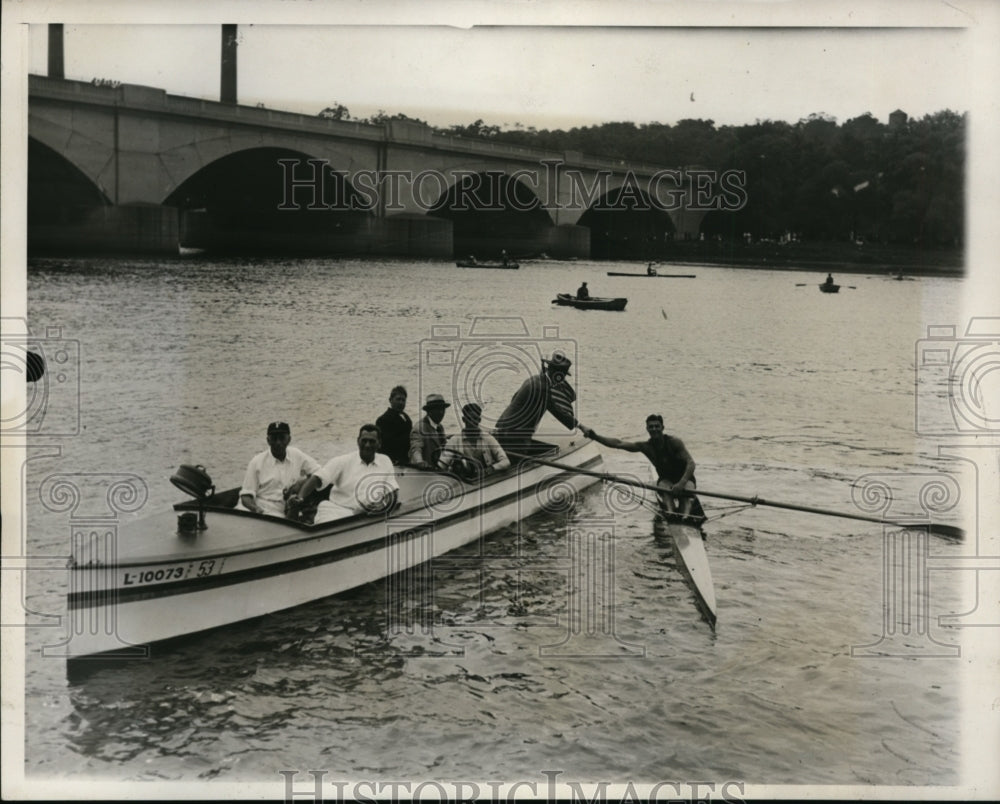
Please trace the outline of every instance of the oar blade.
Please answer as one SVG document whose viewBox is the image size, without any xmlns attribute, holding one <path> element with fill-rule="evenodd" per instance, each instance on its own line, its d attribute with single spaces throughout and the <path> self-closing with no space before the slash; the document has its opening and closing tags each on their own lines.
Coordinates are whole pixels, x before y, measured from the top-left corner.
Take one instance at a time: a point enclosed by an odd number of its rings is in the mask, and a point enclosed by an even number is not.
<svg viewBox="0 0 1000 804">
<path fill-rule="evenodd" d="M 965 532 L 963 528 L 956 526 L 937 523 L 917 522 L 909 523 L 884 523 L 888 526 L 908 530 L 925 530 L 934 535 L 953 541 L 964 541 L 965 537 Z"/>
</svg>

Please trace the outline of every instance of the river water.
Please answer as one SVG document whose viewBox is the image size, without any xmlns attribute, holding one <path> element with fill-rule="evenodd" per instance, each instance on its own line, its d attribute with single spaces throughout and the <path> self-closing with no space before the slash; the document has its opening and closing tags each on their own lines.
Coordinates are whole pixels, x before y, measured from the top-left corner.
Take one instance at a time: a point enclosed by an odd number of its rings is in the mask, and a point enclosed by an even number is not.
<svg viewBox="0 0 1000 804">
<path fill-rule="evenodd" d="M 715 634 L 701 618 L 647 507 L 597 485 L 567 511 L 540 514 L 434 564 L 430 589 L 417 590 L 404 623 L 388 621 L 383 583 L 185 641 L 151 661 L 104 669 L 70 684 L 63 660 L 40 652 L 60 640 L 66 573 L 38 571 L 26 580 L 27 644 L 25 769 L 30 779 L 255 783 L 279 797 L 292 770 L 296 789 L 312 789 L 311 769 L 332 780 L 522 780 L 544 792 L 546 779 L 648 783 L 699 780 L 779 785 L 953 785 L 962 778 L 960 632 L 937 619 L 970 606 L 958 571 L 930 573 L 928 628 L 887 641 L 884 614 L 883 530 L 879 525 L 763 507 L 739 511 L 708 497 L 707 547 L 719 602 Z M 947 277 L 898 282 L 870 274 L 841 275 L 839 295 L 818 293 L 824 273 L 675 266 L 660 269 L 698 278 L 610 278 L 605 271 L 643 271 L 637 264 L 533 262 L 516 271 L 461 270 L 448 263 L 395 260 L 35 260 L 28 270 L 29 322 L 78 343 L 79 426 L 40 436 L 25 479 L 29 555 L 64 556 L 69 552 L 68 514 L 45 505 L 39 489 L 52 474 L 71 475 L 84 496 L 101 494 L 101 476 L 136 474 L 149 491 L 142 509 L 120 514 L 125 523 L 178 501 L 168 478 L 180 463 L 204 463 L 221 489 L 235 486 L 273 418 L 291 422 L 293 443 L 321 460 L 351 449 L 359 425 L 383 412 L 392 385 L 407 385 L 414 419 L 426 392 L 458 396 L 473 382 L 494 418 L 521 380 L 508 364 L 470 370 L 427 365 L 428 344 L 470 355 L 486 340 L 532 354 L 560 346 L 571 353 L 580 419 L 604 434 L 639 438 L 646 413 L 659 411 L 696 458 L 700 488 L 857 513 L 851 484 L 874 473 L 910 495 L 921 477 L 954 470 L 914 428 L 915 348 L 930 324 L 960 324 L 960 281 Z M 567 630 L 566 534 L 595 527 L 613 544 L 613 600 L 602 614 L 610 624 L 583 638 Z M 583 280 L 594 296 L 628 296 L 626 312 L 584 312 L 550 305 L 555 292 L 572 292 Z M 642 456 L 604 449 L 606 470 L 650 478 Z M 931 559 L 961 555 L 968 545 L 933 537 L 925 545 Z"/>
</svg>

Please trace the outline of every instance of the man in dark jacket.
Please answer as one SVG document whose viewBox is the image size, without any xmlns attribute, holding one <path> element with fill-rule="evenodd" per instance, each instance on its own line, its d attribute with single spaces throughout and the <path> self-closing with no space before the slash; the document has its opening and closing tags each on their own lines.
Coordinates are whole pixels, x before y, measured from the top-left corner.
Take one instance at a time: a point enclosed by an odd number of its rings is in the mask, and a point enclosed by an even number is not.
<svg viewBox="0 0 1000 804">
<path fill-rule="evenodd" d="M 573 405 L 577 394 L 565 379 L 572 363 L 563 353 L 556 351 L 550 360 L 542 360 L 542 371 L 524 381 L 497 422 L 493 433 L 507 453 L 528 454 L 532 449 L 531 442 L 540 420 L 547 410 L 570 431 L 576 428 L 587 430 L 574 416 Z"/>
<path fill-rule="evenodd" d="M 446 436 L 441 422 L 449 405 L 441 394 L 429 394 L 423 407 L 426 414 L 412 431 L 410 439 L 409 463 L 416 467 L 426 469 L 437 469 L 440 455 L 446 441 Z"/>
<path fill-rule="evenodd" d="M 395 466 L 407 463 L 410 446 L 410 437 L 413 425 L 410 416 L 405 412 L 405 408 L 408 396 L 406 388 L 402 385 L 398 385 L 391 390 L 389 398 L 389 408 L 375 421 L 381 432 L 381 446 L 378 451 L 388 456 Z"/>
</svg>

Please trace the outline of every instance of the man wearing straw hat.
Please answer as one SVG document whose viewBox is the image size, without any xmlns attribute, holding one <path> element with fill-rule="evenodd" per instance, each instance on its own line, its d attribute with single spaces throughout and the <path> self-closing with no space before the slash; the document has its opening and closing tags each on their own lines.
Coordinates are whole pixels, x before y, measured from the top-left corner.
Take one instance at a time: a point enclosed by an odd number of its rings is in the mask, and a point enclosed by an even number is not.
<svg viewBox="0 0 1000 804">
<path fill-rule="evenodd" d="M 446 438 L 441 422 L 447 409 L 450 405 L 441 394 L 429 394 L 423 407 L 426 414 L 411 431 L 409 460 L 411 465 L 424 469 L 434 469 L 438 467 L 438 459 L 445 444 Z"/>
</svg>

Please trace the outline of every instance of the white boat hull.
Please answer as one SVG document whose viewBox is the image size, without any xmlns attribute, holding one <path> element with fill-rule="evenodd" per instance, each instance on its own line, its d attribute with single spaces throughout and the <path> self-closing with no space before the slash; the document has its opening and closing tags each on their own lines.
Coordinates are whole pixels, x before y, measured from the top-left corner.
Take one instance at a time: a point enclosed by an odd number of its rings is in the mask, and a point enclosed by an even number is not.
<svg viewBox="0 0 1000 804">
<path fill-rule="evenodd" d="M 553 482 L 564 491 L 580 491 L 598 480 L 537 464 L 524 464 L 516 470 L 491 477 L 483 486 L 465 484 L 451 476 L 403 468 L 397 471 L 401 503 L 389 518 L 358 516 L 310 526 L 225 508 L 207 507 L 204 529 L 193 536 L 178 533 L 175 511 L 148 517 L 122 533 L 114 545 L 91 543 L 74 552 L 68 601 L 70 634 L 59 652 L 71 659 L 145 654 L 150 644 L 250 619 L 334 595 L 411 568 L 471 542 L 544 508 Z M 600 453 L 591 441 L 559 439 L 557 458 L 574 467 L 592 469 L 602 464 Z M 190 503 L 177 506 L 177 510 L 193 510 Z"/>
<path fill-rule="evenodd" d="M 700 612 L 714 630 L 716 623 L 716 601 L 713 580 L 700 526 L 675 515 L 660 511 L 660 521 L 665 532 L 671 540 L 674 550 L 675 559 L 682 574 L 694 594 Z"/>
</svg>

